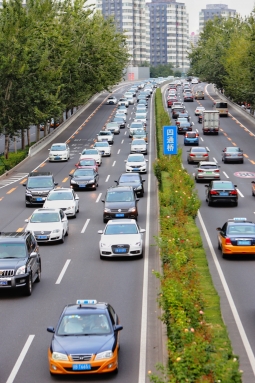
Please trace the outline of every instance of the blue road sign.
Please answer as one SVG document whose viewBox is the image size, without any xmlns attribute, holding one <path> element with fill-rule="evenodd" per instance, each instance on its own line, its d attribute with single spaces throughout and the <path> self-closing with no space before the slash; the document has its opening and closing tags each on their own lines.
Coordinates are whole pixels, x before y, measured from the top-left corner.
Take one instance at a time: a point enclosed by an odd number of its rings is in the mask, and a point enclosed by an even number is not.
<svg viewBox="0 0 255 383">
<path fill-rule="evenodd" d="M 164 155 L 173 155 L 177 154 L 178 150 L 177 130 L 177 127 L 175 126 L 164 126 L 163 129 L 163 151 Z"/>
</svg>

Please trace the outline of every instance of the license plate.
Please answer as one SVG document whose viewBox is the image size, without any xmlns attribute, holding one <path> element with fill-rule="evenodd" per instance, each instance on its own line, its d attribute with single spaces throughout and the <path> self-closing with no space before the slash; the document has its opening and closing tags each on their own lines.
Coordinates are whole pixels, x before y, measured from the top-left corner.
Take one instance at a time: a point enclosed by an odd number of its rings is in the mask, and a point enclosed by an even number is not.
<svg viewBox="0 0 255 383">
<path fill-rule="evenodd" d="M 77 371 L 87 370 L 91 370 L 91 365 L 89 364 L 73 364 L 72 366 L 72 370 Z"/>
<path fill-rule="evenodd" d="M 141 169 L 137 168 L 133 168 L 133 171 L 139 171 Z"/>
<path fill-rule="evenodd" d="M 242 246 L 250 246 L 251 245 L 251 241 L 249 240 L 238 240 L 237 243 L 237 245 Z"/>
<path fill-rule="evenodd" d="M 117 213 L 119 214 L 115 214 L 115 217 L 124 217 L 124 213 Z"/>
<path fill-rule="evenodd" d="M 223 196 L 228 196 L 228 192 L 220 192 L 220 195 Z"/>
<path fill-rule="evenodd" d="M 45 235 L 41 235 L 37 236 L 37 239 L 47 239 L 47 236 Z"/>
<path fill-rule="evenodd" d="M 36 201 L 43 201 L 43 198 L 36 198 Z"/>
<path fill-rule="evenodd" d="M 0 281 L 0 285 L 5 286 L 7 285 L 7 281 Z"/>
<path fill-rule="evenodd" d="M 87 186 L 85 185 L 79 185 L 79 187 L 84 188 Z"/>
<path fill-rule="evenodd" d="M 108 142 L 108 139 L 102 139 L 103 142 Z"/>
<path fill-rule="evenodd" d="M 212 172 L 206 172 L 206 174 L 212 174 Z"/>
<path fill-rule="evenodd" d="M 116 248 L 115 251 L 117 253 L 126 253 L 127 249 L 126 251 L 126 248 Z"/>
<path fill-rule="evenodd" d="M 62 158 L 60 156 L 56 156 L 55 159 L 58 160 Z"/>
</svg>

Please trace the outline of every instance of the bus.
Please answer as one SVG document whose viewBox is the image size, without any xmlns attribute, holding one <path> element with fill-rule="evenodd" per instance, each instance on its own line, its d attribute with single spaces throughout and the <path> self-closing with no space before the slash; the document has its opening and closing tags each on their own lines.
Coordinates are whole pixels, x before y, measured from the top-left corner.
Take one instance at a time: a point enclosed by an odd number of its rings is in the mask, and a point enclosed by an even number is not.
<svg viewBox="0 0 255 383">
<path fill-rule="evenodd" d="M 214 103 L 214 108 L 219 111 L 219 115 L 222 116 L 224 116 L 228 117 L 228 106 L 227 102 L 223 102 L 222 100 L 215 100 Z"/>
</svg>

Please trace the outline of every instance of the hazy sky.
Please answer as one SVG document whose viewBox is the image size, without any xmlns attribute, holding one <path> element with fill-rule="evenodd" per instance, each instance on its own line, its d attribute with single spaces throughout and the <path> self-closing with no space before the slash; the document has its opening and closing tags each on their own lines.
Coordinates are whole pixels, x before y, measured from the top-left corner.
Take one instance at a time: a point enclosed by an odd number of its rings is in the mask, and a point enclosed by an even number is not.
<svg viewBox="0 0 255 383">
<path fill-rule="evenodd" d="M 177 2 L 184 2 L 186 5 L 187 11 L 189 15 L 189 28 L 190 32 L 194 32 L 198 30 L 199 24 L 199 13 L 201 9 L 205 9 L 207 4 L 227 4 L 229 9 L 234 9 L 242 16 L 249 15 L 253 9 L 255 4 L 255 0 L 227 0 L 223 1 L 219 0 L 177 0 Z"/>
</svg>

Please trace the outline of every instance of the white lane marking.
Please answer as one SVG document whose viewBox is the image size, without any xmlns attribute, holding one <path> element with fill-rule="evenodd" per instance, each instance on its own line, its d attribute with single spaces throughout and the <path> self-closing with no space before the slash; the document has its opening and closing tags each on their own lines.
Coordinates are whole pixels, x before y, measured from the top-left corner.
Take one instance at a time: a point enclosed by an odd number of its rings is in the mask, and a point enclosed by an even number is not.
<svg viewBox="0 0 255 383">
<path fill-rule="evenodd" d="M 209 153 L 210 150 L 207 146 L 206 148 Z"/>
<path fill-rule="evenodd" d="M 218 163 L 218 161 L 213 157 L 214 162 Z"/>
<path fill-rule="evenodd" d="M 16 362 L 10 375 L 9 376 L 7 381 L 5 382 L 8 383 L 12 383 L 14 380 L 24 359 L 34 338 L 36 336 L 34 335 L 29 335 L 27 340 Z"/>
<path fill-rule="evenodd" d="M 150 222 L 150 216 L 151 194 L 151 157 L 150 159 L 148 169 L 148 193 L 146 213 L 146 234 L 144 256 L 144 261 L 143 284 L 142 302 L 141 325 L 140 350 L 139 363 L 139 368 L 138 383 L 143 383 L 147 380 L 146 361 L 147 335 L 147 328 L 148 294 L 148 276 L 149 256 L 149 252 L 150 246 L 149 242 Z M 150 123 L 151 121 L 150 130 L 150 135 L 149 152 L 152 153 L 152 102 L 153 98 L 151 98 L 150 103 Z"/>
<path fill-rule="evenodd" d="M 102 193 L 100 193 L 96 201 L 96 203 L 98 203 L 102 195 Z"/>
<path fill-rule="evenodd" d="M 200 136 L 201 141 L 203 141 L 205 140 L 201 137 Z"/>
<path fill-rule="evenodd" d="M 112 165 L 112 167 L 114 167 L 116 163 L 116 161 L 114 161 Z"/>
<path fill-rule="evenodd" d="M 65 264 L 59 275 L 59 276 L 56 282 L 54 283 L 56 284 L 60 284 L 63 277 L 71 261 L 69 258 L 65 263 Z"/>
<path fill-rule="evenodd" d="M 244 196 L 237 187 L 236 189 L 239 195 L 243 198 L 244 198 Z"/>
<path fill-rule="evenodd" d="M 122 145 L 124 141 L 124 138 L 121 142 Z M 126 132 L 125 131 L 125 133 L 126 133 Z"/>
<path fill-rule="evenodd" d="M 105 182 L 109 182 L 108 181 L 110 177 L 110 175 L 108 175 L 105 181 Z"/>
<path fill-rule="evenodd" d="M 229 177 L 224 171 L 222 173 L 227 177 L 225 178 L 229 178 Z"/>
<path fill-rule="evenodd" d="M 127 133 L 127 131 L 125 131 L 124 135 L 128 134 Z M 122 143 L 125 141 L 123 140 L 124 141 L 120 143 Z"/>
<path fill-rule="evenodd" d="M 199 133 L 198 129 L 196 129 L 196 132 Z"/>
<path fill-rule="evenodd" d="M 255 376 L 255 358 L 243 326 L 236 307 L 229 288 L 227 283 L 223 272 L 215 252 L 210 238 L 203 220 L 200 211 L 198 211 L 198 217 L 209 247 L 212 256 L 222 284 L 227 298 L 234 318 L 240 335 L 247 354 L 254 374 Z"/>
<path fill-rule="evenodd" d="M 117 153 L 118 155 L 120 152 L 120 148 Z"/>
</svg>

